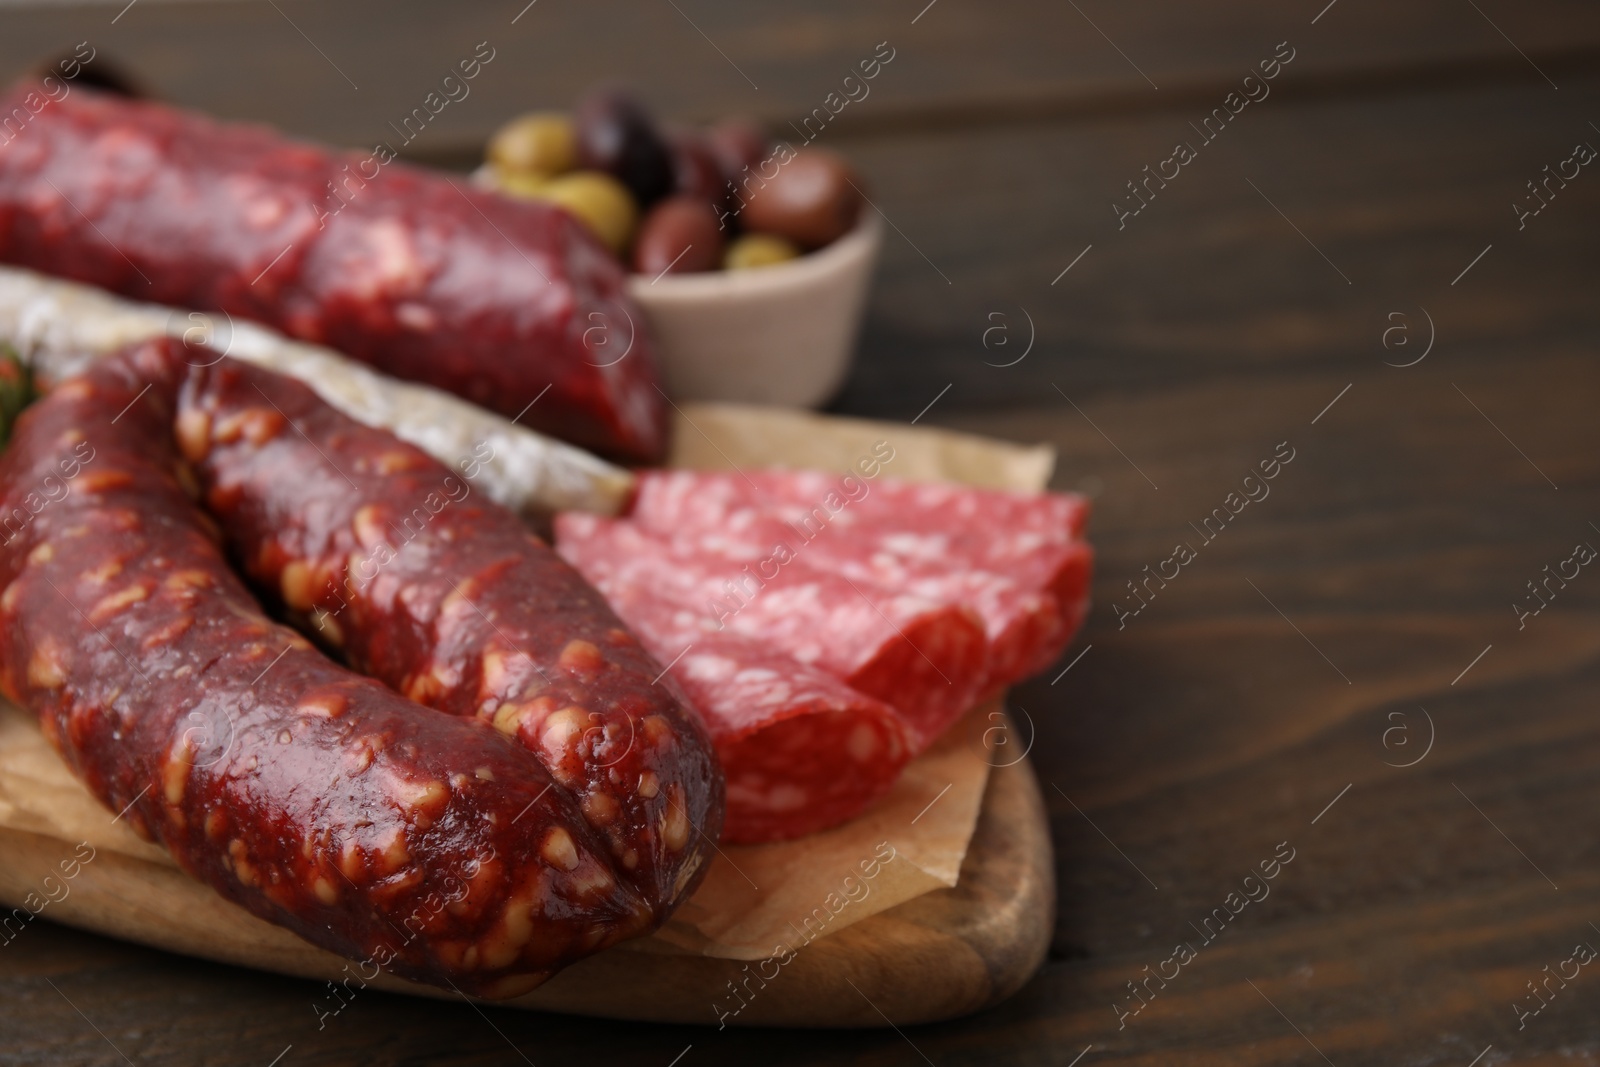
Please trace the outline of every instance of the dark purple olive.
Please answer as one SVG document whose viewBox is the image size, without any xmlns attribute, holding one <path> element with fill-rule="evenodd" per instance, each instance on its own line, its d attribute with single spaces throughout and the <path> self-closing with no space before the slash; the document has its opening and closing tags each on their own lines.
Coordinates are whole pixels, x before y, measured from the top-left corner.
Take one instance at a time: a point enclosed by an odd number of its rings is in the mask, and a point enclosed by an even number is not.
<svg viewBox="0 0 1600 1067">
<path fill-rule="evenodd" d="M 725 180 L 738 188 L 747 168 L 749 173 L 759 173 L 761 164 L 770 154 L 770 142 L 758 125 L 746 119 L 729 119 L 712 126 L 706 133 L 706 143 L 721 169 Z"/>
<path fill-rule="evenodd" d="M 806 250 L 824 247 L 854 227 L 862 202 L 853 170 L 841 156 L 821 148 L 805 148 L 777 168 L 775 175 L 749 192 L 739 217 L 744 231 L 784 236 Z"/>
<path fill-rule="evenodd" d="M 641 204 L 647 206 L 672 192 L 676 180 L 671 152 L 642 106 L 627 94 L 617 90 L 603 90 L 589 95 L 579 102 L 574 114 L 580 168 L 604 171 L 621 181 Z"/>
<path fill-rule="evenodd" d="M 677 131 L 669 137 L 674 162 L 676 194 L 695 196 L 717 206 L 727 197 L 726 180 L 718 163 L 702 135 L 696 131 Z"/>
<path fill-rule="evenodd" d="M 153 97 L 145 84 L 111 59 L 97 56 L 97 50 L 85 40 L 70 52 L 64 51 L 36 65 L 30 75 L 41 80 L 48 77 L 131 99 L 149 99 Z"/>
<path fill-rule="evenodd" d="M 678 195 L 662 201 L 651 209 L 640 226 L 633 249 L 633 267 L 637 273 L 653 277 L 666 273 L 689 273 L 716 269 L 722 261 L 723 236 L 718 224 L 717 214 L 708 201 L 696 196 Z"/>
</svg>

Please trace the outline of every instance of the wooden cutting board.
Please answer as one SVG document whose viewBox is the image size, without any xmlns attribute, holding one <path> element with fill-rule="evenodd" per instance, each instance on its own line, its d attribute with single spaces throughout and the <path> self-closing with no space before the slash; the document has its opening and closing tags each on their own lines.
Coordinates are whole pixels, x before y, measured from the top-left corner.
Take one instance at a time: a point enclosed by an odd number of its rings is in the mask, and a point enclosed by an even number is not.
<svg viewBox="0 0 1600 1067">
<path fill-rule="evenodd" d="M 861 820 L 851 857 L 871 855 L 870 839 L 906 844 L 950 814 L 965 789 L 967 822 L 942 876 L 896 898 L 903 902 L 853 922 L 846 916 L 813 940 L 782 938 L 799 949 L 778 959 L 750 960 L 751 951 L 711 955 L 702 947 L 651 939 L 621 945 L 574 965 L 510 1005 L 593 1016 L 719 1026 L 874 1027 L 940 1020 L 983 1009 L 1018 990 L 1044 960 L 1053 925 L 1054 871 L 1043 801 L 1026 759 L 991 769 L 1003 752 L 982 755 L 986 741 L 954 738 L 949 743 L 963 747 L 969 774 L 923 770 L 923 798 L 887 798 Z M 17 739 L 11 757 L 32 746 L 34 773 L 17 778 L 31 816 L 0 821 L 0 901 L 11 907 L 56 885 L 61 898 L 33 908 L 42 918 L 190 956 L 325 981 L 349 979 L 359 968 L 245 912 L 187 877 L 155 848 L 96 841 L 93 861 L 74 866 L 69 885 L 62 885 L 62 863 L 73 856 L 79 837 L 106 816 L 34 736 Z M 893 442 L 893 475 L 1027 489 L 1043 487 L 1054 459 L 1050 449 L 1024 447 L 942 431 L 766 408 L 703 404 L 680 410 L 672 465 L 691 468 L 783 464 L 847 470 L 880 439 Z M 824 898 L 812 883 L 819 866 L 815 850 L 801 863 L 781 867 L 796 923 Z M 377 974 L 370 986 L 432 998 L 461 995 Z M 976 709 L 967 723 L 988 737 L 1001 719 L 989 707 Z M 326 1011 L 338 1008 L 337 992 L 324 988 Z M 933 810 L 951 778 L 963 783 Z M 962 857 L 956 885 L 948 887 L 957 857 Z M 896 791 L 917 775 L 908 769 Z"/>
<path fill-rule="evenodd" d="M 956 887 L 929 892 L 804 946 L 784 964 L 612 949 L 575 965 L 511 1005 L 603 1017 L 708 1025 L 866 1027 L 934 1021 L 980 1010 L 1016 992 L 1044 960 L 1053 924 L 1054 876 L 1045 812 L 1036 779 L 1026 760 L 991 772 L 979 818 Z M 196 884 L 174 867 L 103 849 L 75 872 L 69 893 L 40 913 L 42 918 L 179 953 L 314 979 L 344 978 L 347 961 L 312 946 L 209 892 L 196 893 Z M 73 845 L 58 838 L 0 828 L 0 899 L 16 900 L 60 880 L 59 865 Z M 452 997 L 452 993 L 380 975 L 372 987 L 431 997 Z M 224 943 L 205 934 L 215 917 L 196 922 L 196 908 L 217 912 L 238 936 Z"/>
</svg>

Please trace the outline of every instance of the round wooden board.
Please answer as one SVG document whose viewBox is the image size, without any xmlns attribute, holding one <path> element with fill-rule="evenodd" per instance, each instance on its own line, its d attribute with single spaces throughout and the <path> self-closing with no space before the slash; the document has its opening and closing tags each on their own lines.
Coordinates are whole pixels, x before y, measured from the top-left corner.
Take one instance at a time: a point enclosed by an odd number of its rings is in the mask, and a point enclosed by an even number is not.
<svg viewBox="0 0 1600 1067">
<path fill-rule="evenodd" d="M 956 887 L 930 892 L 801 947 L 784 965 L 613 949 L 574 965 L 531 994 L 506 1003 L 513 1006 L 600 1017 L 706 1025 L 829 1027 L 872 1027 L 927 1022 L 968 1014 L 998 1002 L 1020 988 L 1045 958 L 1053 924 L 1054 876 L 1046 814 L 1036 779 L 1026 760 L 991 773 L 978 823 Z M 208 892 L 176 869 L 104 850 L 80 869 L 68 896 L 45 907 L 42 918 L 184 954 L 314 979 L 347 978 L 347 961 L 310 945 Z M 65 844 L 59 839 L 0 829 L 0 896 L 15 900 L 55 872 Z M 226 945 L 198 934 L 211 924 L 194 921 L 197 909 L 221 912 L 240 935 Z M 379 975 L 372 987 L 431 997 L 451 997 L 450 992 Z"/>
</svg>

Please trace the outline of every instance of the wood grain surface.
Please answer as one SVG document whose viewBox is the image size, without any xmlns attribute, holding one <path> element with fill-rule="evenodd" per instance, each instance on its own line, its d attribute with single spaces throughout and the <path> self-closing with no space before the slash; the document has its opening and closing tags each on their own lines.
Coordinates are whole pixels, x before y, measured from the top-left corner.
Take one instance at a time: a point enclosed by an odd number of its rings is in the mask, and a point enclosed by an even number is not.
<svg viewBox="0 0 1600 1067">
<path fill-rule="evenodd" d="M 1001 1005 L 953 1022 L 849 1032 L 725 1030 L 609 1023 L 371 996 L 318 1033 L 306 983 L 193 962 L 39 923 L 0 954 L 0 1064 L 496 1064 L 1111 1064 L 1562 1065 L 1600 1062 L 1600 973 L 1542 984 L 1582 942 L 1600 947 L 1600 577 L 1586 567 L 1520 628 L 1514 607 L 1582 541 L 1600 546 L 1600 366 L 1596 366 L 1600 176 L 1587 167 L 1520 229 L 1513 206 L 1581 140 L 1600 148 L 1600 8 L 1573 0 L 1077 3 L 562 4 L 500 5 L 140 2 L 112 23 L 122 5 L 46 6 L 0 15 L 0 69 L 11 71 L 86 35 L 161 92 L 223 114 L 271 120 L 302 134 L 358 145 L 421 98 L 444 65 L 485 38 L 500 50 L 472 96 L 415 145 L 416 157 L 465 164 L 492 126 L 523 107 L 560 105 L 596 79 L 626 77 L 678 120 L 747 110 L 780 127 L 818 105 L 854 61 L 887 38 L 898 58 L 823 139 L 856 159 L 891 227 L 857 367 L 836 409 L 1057 445 L 1057 485 L 1095 495 L 1096 605 L 1082 639 L 1052 671 L 1013 694 L 1050 812 L 1057 882 L 1054 945 L 1039 975 Z M 1282 40 L 1297 50 L 1265 101 L 1251 104 L 1121 230 L 1111 206 Z M 1194 530 L 1283 441 L 1296 458 L 1210 542 Z M 1295 857 L 1223 926 L 1215 916 L 1283 842 Z M 1131 619 L 1132 592 L 1182 541 L 1196 556 Z"/>
</svg>

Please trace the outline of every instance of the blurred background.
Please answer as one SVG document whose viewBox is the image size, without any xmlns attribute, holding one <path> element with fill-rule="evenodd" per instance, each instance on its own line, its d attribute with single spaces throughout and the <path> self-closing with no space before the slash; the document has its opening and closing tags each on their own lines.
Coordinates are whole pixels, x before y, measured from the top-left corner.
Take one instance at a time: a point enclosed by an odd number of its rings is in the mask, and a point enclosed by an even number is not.
<svg viewBox="0 0 1600 1067">
<path fill-rule="evenodd" d="M 885 40 L 896 57 L 815 141 L 849 155 L 869 180 L 871 198 L 891 222 L 856 370 L 838 401 L 839 409 L 909 420 L 949 382 L 941 409 L 1035 402 L 1065 365 L 1080 391 L 1324 366 L 1378 343 L 1369 321 L 1397 297 L 1425 293 L 1420 279 L 1449 281 L 1486 242 L 1517 232 L 1510 202 L 1591 129 L 1583 111 L 1600 43 L 1600 9 L 1579 0 L 1549 0 L 1477 10 L 1466 0 L 1376 4 L 1317 2 L 1090 2 L 721 4 L 698 0 L 646 3 L 396 3 L 124 0 L 124 4 L 6 3 L 0 72 L 6 79 L 83 39 L 153 95 L 229 118 L 261 121 L 321 142 L 368 148 L 484 41 L 498 58 L 401 153 L 415 161 L 470 169 L 496 127 L 523 110 L 568 108 L 595 83 L 628 83 L 663 120 L 698 123 L 749 114 L 783 137 Z M 1588 286 L 1578 271 L 1515 272 L 1498 256 L 1480 266 L 1502 283 L 1493 294 L 1451 289 L 1429 307 L 1458 340 L 1483 345 L 1527 337 Z M 1210 146 L 1192 130 L 1282 43 L 1295 58 Z M 1186 138 L 1201 155 L 1120 231 L 1114 207 Z M 1563 205 L 1565 217 L 1515 234 L 1524 261 L 1556 264 L 1579 238 L 1579 207 Z M 1276 205 L 1343 273 L 1327 264 L 1272 206 Z M 1020 352 L 1031 332 L 1037 344 L 1027 360 L 1002 368 Z"/>
<path fill-rule="evenodd" d="M 0 1064 L 41 1062 L 48 1035 L 82 1030 L 73 1062 L 119 1062 L 36 978 L 69 967 L 91 1016 L 141 1031 L 136 1062 L 246 1062 L 232 1035 L 255 1034 L 263 1065 L 288 1041 L 302 1062 L 519 1062 L 505 1037 L 540 1062 L 661 1063 L 806 1063 L 1219 1063 L 1487 1063 L 1600 1061 L 1593 990 L 1579 990 L 1524 1029 L 1509 1005 L 1596 920 L 1600 739 L 1591 714 L 1600 658 L 1600 579 L 1576 585 L 1534 636 L 1505 607 L 1600 520 L 1596 292 L 1600 175 L 1549 176 L 1600 140 L 1600 5 L 1580 0 L 1358 0 L 755 2 L 680 0 L 482 3 L 120 0 L 0 5 L 0 76 L 8 80 L 87 39 L 101 66 L 165 100 L 342 146 L 371 147 L 484 42 L 495 59 L 401 154 L 416 163 L 471 170 L 495 128 L 525 110 L 565 109 L 596 83 L 626 83 L 661 119 L 688 124 L 746 115 L 783 137 L 886 42 L 894 58 L 815 140 L 850 157 L 887 229 L 854 366 L 829 410 L 1057 445 L 1056 486 L 1095 497 L 1096 605 L 1073 658 L 1012 696 L 1036 732 L 1027 739 L 1051 808 L 1060 890 L 1052 958 L 1022 994 L 979 1017 L 902 1032 L 771 1035 L 529 1017 L 373 997 L 338 1034 L 315 1041 L 297 985 L 58 931 L 10 979 L 40 1014 L 0 1007 L 0 1024 L 28 1035 Z M 1137 1026 L 1117 1026 L 1124 989 L 1283 839 L 1300 848 L 1291 876 Z M 1272 492 L 1132 623 L 1115 613 L 1135 581 L 1285 439 L 1299 457 Z M 1439 730 L 1428 761 L 1401 768 L 1390 729 L 1425 707 Z"/>
</svg>

